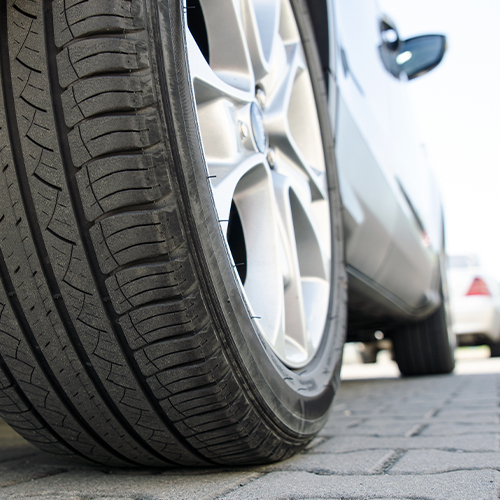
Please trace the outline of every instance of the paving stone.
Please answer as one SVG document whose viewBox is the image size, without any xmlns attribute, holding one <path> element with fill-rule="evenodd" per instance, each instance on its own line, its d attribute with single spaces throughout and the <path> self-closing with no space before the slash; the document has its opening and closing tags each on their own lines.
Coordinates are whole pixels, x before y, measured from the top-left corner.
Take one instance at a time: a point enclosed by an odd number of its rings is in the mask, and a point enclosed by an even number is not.
<svg viewBox="0 0 500 500">
<path fill-rule="evenodd" d="M 64 473 L 71 469 L 79 468 L 84 471 L 86 466 L 81 466 L 74 463 L 70 463 L 55 456 L 40 451 L 35 448 L 35 452 L 23 457 L 14 457 L 10 460 L 6 460 L 0 463 L 0 489 L 19 484 L 28 482 L 55 475 Z M 8 457 L 9 451 L 6 452 Z M 2 458 L 4 454 L 2 450 Z"/>
<path fill-rule="evenodd" d="M 400 458 L 390 470 L 389 473 L 394 474 L 417 474 L 445 472 L 463 470 L 486 469 L 500 469 L 500 453 L 489 452 L 485 453 L 463 452 L 452 452 L 437 450 L 409 450 Z"/>
<path fill-rule="evenodd" d="M 345 409 L 341 411 L 332 413 L 332 419 L 337 415 L 350 416 L 357 418 L 372 418 L 378 416 L 384 416 L 412 418 L 428 418 L 428 416 L 444 410 L 443 406 L 429 405 L 401 405 L 389 406 L 385 405 L 375 406 L 369 403 L 365 403 L 364 407 L 356 408 L 350 405 L 346 405 Z"/>
<path fill-rule="evenodd" d="M 459 414 L 463 412 L 481 414 L 485 412 L 490 412 L 497 415 L 500 415 L 498 404 L 495 400 L 489 405 L 480 405 L 460 403 L 456 403 L 452 402 L 447 404 L 440 409 L 441 412 L 451 412 Z"/>
<path fill-rule="evenodd" d="M 500 410 L 497 398 L 495 398 L 490 400 L 490 404 L 477 405 L 474 403 L 469 404 L 462 402 L 447 401 L 442 404 L 441 408 L 441 412 L 452 412 L 474 414 L 478 414 L 491 413 L 500 414 Z"/>
<path fill-rule="evenodd" d="M 338 415 L 351 417 L 355 418 L 359 418 L 361 417 L 366 418 L 376 414 L 380 414 L 385 412 L 385 408 L 381 405 L 377 406 L 369 403 L 366 403 L 357 407 L 348 405 L 342 410 L 335 410 L 331 412 L 332 418 L 334 418 Z"/>
<path fill-rule="evenodd" d="M 440 413 L 434 416 L 428 418 L 428 423 L 443 423 L 447 422 L 454 423 L 478 423 L 491 424 L 500 423 L 500 416 L 496 414 L 492 413 L 475 414 L 467 413 L 461 413 L 448 412 L 445 414 Z"/>
<path fill-rule="evenodd" d="M 493 433 L 500 433 L 500 424 L 490 424 L 478 423 L 474 424 L 470 423 L 438 423 L 436 424 L 428 424 L 426 428 L 422 430 L 420 436 L 446 436 L 468 434 L 475 434 L 482 433 L 480 434 Z"/>
<path fill-rule="evenodd" d="M 462 394 L 459 396 L 452 399 L 451 403 L 455 404 L 455 403 L 467 405 L 482 406 L 487 406 L 491 404 L 498 406 L 497 399 L 498 401 L 498 397 L 496 393 L 493 393 L 489 395 L 482 394 L 478 395 L 474 394 Z"/>
<path fill-rule="evenodd" d="M 52 494 L 48 497 L 44 495 L 36 495 L 27 497 L 18 495 L 12 496 L 3 496 L 0 490 L 0 499 L 9 499 L 13 498 L 17 500 L 19 499 L 40 500 L 87 500 L 89 497 L 83 497 L 79 495 L 75 496 L 68 496 L 65 494 L 58 494 L 52 495 Z M 112 500 L 138 500 L 127 496 L 122 496 L 118 496 L 112 497 Z M 94 500 L 104 500 L 111 497 L 90 497 Z"/>
<path fill-rule="evenodd" d="M 356 417 L 352 416 L 345 416 L 331 415 L 328 421 L 320 433 L 320 435 L 324 435 L 326 433 L 330 433 L 334 429 L 345 429 L 363 422 L 365 418 Z"/>
<path fill-rule="evenodd" d="M 475 417 L 489 416 L 496 417 L 500 416 L 500 409 L 495 404 L 495 408 L 478 408 L 474 409 L 468 408 L 453 408 L 448 406 L 441 409 L 437 416 L 441 417 L 445 417 L 449 416 L 462 418 Z"/>
<path fill-rule="evenodd" d="M 362 450 L 375 449 L 455 449 L 467 451 L 498 451 L 497 439 L 492 439 L 492 434 L 475 434 L 473 435 L 460 435 L 452 437 L 448 436 L 444 437 L 437 436 L 391 437 L 349 436 L 337 436 L 329 439 L 314 449 L 314 453 L 335 453 Z"/>
<path fill-rule="evenodd" d="M 420 403 L 412 401 L 413 402 L 398 403 L 392 404 L 384 406 L 384 411 L 391 415 L 425 415 L 431 411 L 440 410 L 442 409 L 443 405 L 442 401 L 437 401 L 430 403 Z"/>
<path fill-rule="evenodd" d="M 395 450 L 368 450 L 362 451 L 333 454 L 314 454 L 314 452 L 299 455 L 283 462 L 259 469 L 260 472 L 289 471 L 304 471 L 319 474 L 374 474 L 382 471 L 385 465 L 391 461 L 391 458 L 396 454 Z"/>
<path fill-rule="evenodd" d="M 352 426 L 340 429 L 334 435 L 341 435 L 346 436 L 350 435 L 369 436 L 404 436 L 417 426 L 423 425 L 412 421 L 386 422 L 382 420 L 376 424 L 372 421 L 366 422 L 361 422 Z M 331 431 L 337 431 L 333 426 Z"/>
<path fill-rule="evenodd" d="M 60 499 L 91 500 L 102 500 L 111 498 L 117 500 L 139 499 L 144 500 L 211 500 L 222 496 L 259 477 L 260 473 L 237 470 L 224 472 L 212 471 L 181 473 L 168 472 L 159 474 L 154 472 L 142 471 L 108 472 L 87 469 L 70 471 L 66 473 L 28 482 L 22 485 L 22 490 L 18 485 L 0 489 L 0 499 L 19 500 L 36 500 L 40 499 L 49 500 Z"/>
<path fill-rule="evenodd" d="M 486 470 L 484 471 L 466 471 L 441 474 L 408 476 L 404 475 L 354 476 L 318 475 L 302 472 L 279 472 L 268 474 L 224 496 L 219 500 L 247 500 L 264 499 L 268 500 L 333 499 L 361 500 L 366 499 L 391 499 L 462 500 L 498 500 L 497 490 L 500 484 L 500 473 L 496 471 Z"/>
</svg>

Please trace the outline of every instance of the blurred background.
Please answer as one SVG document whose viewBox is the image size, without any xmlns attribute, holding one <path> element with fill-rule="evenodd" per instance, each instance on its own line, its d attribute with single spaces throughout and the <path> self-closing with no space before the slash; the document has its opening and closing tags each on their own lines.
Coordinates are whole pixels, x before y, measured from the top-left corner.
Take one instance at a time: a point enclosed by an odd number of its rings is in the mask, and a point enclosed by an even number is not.
<svg viewBox="0 0 500 500">
<path fill-rule="evenodd" d="M 440 185 L 445 207 L 447 247 L 448 254 L 477 254 L 482 265 L 500 282 L 500 28 L 500 0 L 379 0 L 380 8 L 395 22 L 401 38 L 430 33 L 442 33 L 448 37 L 448 50 L 442 63 L 430 73 L 407 83 L 423 144 Z"/>
</svg>

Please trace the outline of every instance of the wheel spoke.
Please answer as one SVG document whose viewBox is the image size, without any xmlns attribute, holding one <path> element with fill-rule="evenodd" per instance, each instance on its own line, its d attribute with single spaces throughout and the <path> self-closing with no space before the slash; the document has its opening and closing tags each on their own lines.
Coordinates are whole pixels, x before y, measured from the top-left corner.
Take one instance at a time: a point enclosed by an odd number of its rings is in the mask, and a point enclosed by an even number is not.
<svg viewBox="0 0 500 500">
<path fill-rule="evenodd" d="M 292 43 L 286 46 L 287 66 L 280 81 L 268 98 L 268 104 L 265 115 L 266 128 L 268 129 L 270 146 L 281 151 L 288 158 L 288 162 L 292 164 L 306 175 L 310 182 L 313 198 L 318 199 L 327 199 L 325 166 L 319 125 L 313 93 L 302 47 L 300 43 Z"/>
<path fill-rule="evenodd" d="M 210 49 L 210 66 L 219 78 L 228 84 L 238 89 L 248 92 L 253 92 L 255 87 L 255 79 L 250 56 L 247 39 L 243 23 L 241 5 L 239 0 L 218 0 L 215 9 L 212 0 L 201 0 L 200 2 L 203 10 Z"/>
<path fill-rule="evenodd" d="M 217 166 L 225 165 L 226 169 L 236 167 L 241 160 L 242 154 L 240 142 L 237 130 L 238 124 L 237 115 L 237 111 L 234 105 L 231 101 L 224 99 L 217 99 L 219 100 L 210 101 L 198 107 L 198 121 L 204 146 L 204 150 L 210 176 L 217 175 L 220 181 L 222 173 L 218 167 L 216 172 L 211 170 Z"/>
<path fill-rule="evenodd" d="M 273 173 L 275 192 L 281 223 L 282 242 L 287 265 L 282 265 L 282 269 L 286 270 L 285 282 L 285 295 L 287 358 L 290 363 L 301 363 L 310 358 L 318 347 L 324 325 L 329 299 L 329 273 L 330 265 L 329 236 L 321 234 L 324 229 L 322 222 L 328 226 L 328 204 L 322 201 L 313 202 L 304 195 L 300 184 L 290 175 L 285 176 L 277 173 Z"/>
<path fill-rule="evenodd" d="M 325 163 L 322 145 L 322 139 L 313 91 L 309 73 L 303 66 L 299 65 L 294 81 L 287 112 L 289 130 L 293 143 L 296 145 L 308 164 L 317 172 L 325 173 Z M 302 48 L 299 52 L 301 57 L 303 57 Z"/>
<path fill-rule="evenodd" d="M 283 349 L 285 324 L 284 317 L 284 308 L 283 279 L 279 233 L 279 216 L 274 196 L 273 187 L 270 170 L 262 164 L 249 169 L 240 179 L 233 195 L 233 199 L 239 214 L 244 235 L 247 259 L 246 266 L 247 270 L 244 285 L 244 291 L 247 296 L 252 313 L 256 323 L 267 340 L 278 352 Z"/>
<path fill-rule="evenodd" d="M 208 101 L 220 98 L 227 98 L 236 103 L 243 103 L 251 101 L 254 96 L 254 89 L 248 90 L 243 90 L 231 85 L 219 76 L 209 64 L 202 53 L 192 35 L 188 31 L 187 38 L 188 49 L 190 54 L 189 61 L 190 71 L 194 89 L 196 101 L 198 105 L 202 104 Z"/>
<path fill-rule="evenodd" d="M 240 163 L 236 165 L 229 163 L 216 162 L 208 164 L 216 209 L 223 228 L 227 226 L 229 218 L 231 206 L 237 187 L 244 176 L 254 169 L 265 169 L 266 159 L 262 154 L 255 154 L 242 158 Z M 240 185 L 240 198 L 242 195 L 242 188 Z M 249 187 L 245 188 L 250 191 Z"/>
<path fill-rule="evenodd" d="M 300 282 L 307 332 L 307 338 L 309 353 L 315 351 L 319 345 L 325 322 L 329 300 L 329 279 L 331 260 L 329 233 L 329 207 L 326 201 L 316 201 L 305 205 L 302 200 L 292 188 L 289 197 L 294 229 L 294 240 L 300 273 Z"/>
<path fill-rule="evenodd" d="M 291 188 L 289 179 L 283 175 L 275 173 L 273 177 L 277 207 L 280 215 L 280 229 L 281 243 L 286 264 L 282 265 L 282 269 L 287 269 L 283 276 L 285 305 L 285 338 L 287 353 L 288 362 L 300 363 L 307 357 L 309 351 L 307 329 L 300 275 L 299 259 L 295 242 L 295 233 L 290 200 L 290 194 Z"/>
<path fill-rule="evenodd" d="M 279 37 L 280 18 L 281 6 L 281 0 L 244 0 L 242 4 L 245 31 L 247 36 L 248 45 L 255 76 L 257 82 L 267 75 L 271 71 L 273 58 L 277 57 L 276 50 L 276 43 Z"/>
<path fill-rule="evenodd" d="M 287 163 L 304 174 L 310 185 L 310 189 L 313 199 L 318 200 L 328 200 L 327 189 L 327 183 L 326 172 L 314 169 L 304 156 L 290 133 L 285 136 L 281 136 L 273 137 L 271 144 L 287 159 Z"/>
</svg>

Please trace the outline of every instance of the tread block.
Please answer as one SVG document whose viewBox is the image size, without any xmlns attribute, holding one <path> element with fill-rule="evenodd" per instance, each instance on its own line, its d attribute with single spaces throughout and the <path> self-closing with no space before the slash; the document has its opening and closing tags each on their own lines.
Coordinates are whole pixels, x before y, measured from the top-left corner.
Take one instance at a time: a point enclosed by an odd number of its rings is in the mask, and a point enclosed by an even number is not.
<svg viewBox="0 0 500 500">
<path fill-rule="evenodd" d="M 135 350 L 144 347 L 150 343 L 182 335 L 187 335 L 204 327 L 207 319 L 202 317 L 200 312 L 204 307 L 200 295 L 197 293 L 185 299 L 176 301 L 147 305 L 134 310 L 119 319 L 130 347 Z"/>
<path fill-rule="evenodd" d="M 107 73 L 126 72 L 135 71 L 149 67 L 149 57 L 146 43 L 140 39 L 109 37 L 107 38 L 95 38 L 77 41 L 64 49 L 57 56 L 57 64 L 60 84 L 62 88 L 66 88 L 71 84 L 81 78 Z"/>
<path fill-rule="evenodd" d="M 22 137 L 22 141 L 29 144 L 30 151 L 34 152 L 34 157 L 39 157 L 39 151 L 42 150 L 48 153 L 54 154 L 56 146 L 52 132 L 52 126 L 50 118 L 47 114 L 39 111 L 26 101 L 21 101 L 19 104 L 19 131 Z M 34 165 L 34 162 L 25 162 L 30 163 Z"/>
<path fill-rule="evenodd" d="M 60 48 L 73 39 L 98 33 L 108 33 L 125 32 L 143 29 L 145 25 L 144 21 L 143 2 L 139 0 L 87 0 L 83 2 L 79 0 L 56 0 L 53 5 L 54 17 L 54 32 L 56 45 Z"/>
<path fill-rule="evenodd" d="M 39 13 L 39 8 L 36 1 L 32 0 L 15 0 L 16 9 L 16 13 L 26 17 L 30 21 L 37 18 Z"/>
<path fill-rule="evenodd" d="M 150 75 L 141 76 L 127 75 L 129 76 L 97 77 L 89 79 L 79 80 L 70 86 L 62 95 L 62 101 L 66 125 L 71 128 L 84 119 L 100 114 L 141 109 L 154 104 L 155 100 Z"/>
<path fill-rule="evenodd" d="M 197 438 L 201 441 L 209 435 L 211 431 L 217 431 L 218 436 L 220 436 L 220 429 L 239 425 L 239 422 L 243 422 L 245 417 L 249 410 L 245 397 L 240 390 L 235 394 L 231 394 L 227 406 L 215 410 L 202 413 L 202 414 L 186 418 L 182 423 L 193 430 L 198 434 Z"/>
<path fill-rule="evenodd" d="M 235 381 L 228 373 L 223 379 L 213 386 L 199 388 L 191 391 L 181 393 L 170 398 L 172 405 L 185 417 L 191 417 L 222 408 L 227 407 L 240 389 Z"/>
<path fill-rule="evenodd" d="M 234 450 L 240 450 L 246 449 L 245 442 L 255 440 L 256 434 L 259 435 L 259 428 L 262 422 L 255 412 L 249 412 L 243 416 L 241 420 L 233 425 L 226 426 L 222 428 L 213 429 L 199 434 L 195 437 L 217 456 L 219 454 L 228 454 L 234 452 Z M 262 425 L 265 435 L 268 435 L 268 430 Z M 258 442 L 262 442 L 265 438 L 260 438 Z"/>
<path fill-rule="evenodd" d="M 39 20 L 36 3 L 28 0 L 18 1 L 13 2 L 17 8 L 11 10 L 9 15 L 15 27 L 11 35 L 16 46 L 16 52 L 13 53 L 16 60 L 22 64 L 27 71 L 33 71 L 37 73 L 42 73 L 43 65 L 43 50 L 40 46 L 38 29 L 35 26 Z M 4 39 L 1 44 L 5 44 Z"/>
<path fill-rule="evenodd" d="M 287 453 L 291 456 L 297 451 L 289 453 L 288 443 L 280 444 L 276 447 L 276 437 L 260 422 L 254 429 L 248 429 L 243 425 L 237 425 L 233 427 L 232 431 L 244 435 L 245 431 L 247 435 L 241 439 L 228 440 L 224 443 L 219 445 L 209 446 L 204 449 L 206 455 L 221 463 L 246 464 L 250 463 L 257 464 L 265 464 L 281 460 L 286 457 Z"/>
<path fill-rule="evenodd" d="M 68 135 L 72 159 L 75 166 L 80 167 L 85 163 L 100 156 L 120 152 L 124 152 L 143 149 L 158 143 L 160 139 L 160 131 L 156 112 L 145 115 L 128 115 L 108 116 L 89 119 L 76 126 Z"/>
<path fill-rule="evenodd" d="M 22 65 L 15 65 L 20 67 L 16 68 L 19 81 L 15 83 L 20 86 L 16 88 L 18 89 L 20 99 L 31 107 L 31 114 L 34 114 L 35 110 L 45 114 L 50 107 L 50 94 L 46 91 L 44 79 L 42 75 Z M 23 109 L 23 114 L 27 110 Z"/>
<path fill-rule="evenodd" d="M 186 295 L 193 284 L 194 278 L 191 266 L 186 265 L 187 257 L 180 257 L 170 261 L 127 268 L 119 271 L 105 281 L 116 313 L 122 314 L 133 308 L 145 305 L 149 302 L 169 301 Z"/>
<path fill-rule="evenodd" d="M 90 231 L 102 273 L 109 274 L 118 267 L 140 260 L 159 257 L 164 255 L 168 257 L 170 253 L 181 245 L 183 241 L 177 209 L 170 206 L 166 206 L 159 209 L 136 212 L 129 212 L 113 215 L 101 221 L 92 227 Z"/>
<path fill-rule="evenodd" d="M 177 338 L 153 343 L 140 350 L 135 353 L 135 357 L 141 368 L 142 373 L 147 377 L 164 370 L 169 370 L 183 364 L 196 363 L 204 362 L 213 355 L 218 346 L 213 341 L 213 336 L 209 328 L 205 327 L 203 330 L 187 337 Z"/>
<path fill-rule="evenodd" d="M 28 400 L 37 408 L 39 413 L 44 420 L 50 422 L 53 430 L 71 445 L 81 450 L 83 454 L 102 460 L 109 460 L 109 455 L 98 445 L 80 428 L 79 424 L 71 415 L 67 414 L 66 409 L 50 386 L 42 371 L 30 351 L 20 331 L 13 314 L 10 308 L 4 308 L 0 317 L 0 328 L 3 333 L 0 337 L 0 347 L 6 364 Z M 30 438 L 30 431 L 21 433 L 28 439 Z M 15 417 L 13 423 L 17 426 L 19 417 Z M 26 430 L 31 431 L 30 426 L 25 422 Z M 5 414 L 6 420 L 10 421 L 9 415 Z M 16 396 L 10 392 L 11 397 Z M 42 443 L 43 438 L 38 437 Z"/>
<path fill-rule="evenodd" d="M 220 352 L 216 352 L 211 358 L 201 363 L 196 363 L 167 370 L 161 372 L 148 378 L 148 383 L 156 397 L 160 400 L 167 414 L 172 407 L 169 398 L 178 393 L 192 390 L 204 386 L 212 385 L 216 383 L 226 375 L 229 370 L 228 366 L 224 361 Z"/>
<path fill-rule="evenodd" d="M 162 151 L 152 151 L 138 155 L 123 155 L 95 160 L 90 162 L 77 172 L 77 179 L 86 218 L 91 221 L 110 211 L 129 206 L 151 203 L 168 194 L 170 190 L 165 157 Z"/>
<path fill-rule="evenodd" d="M 61 240 L 68 245 L 75 245 L 74 241 L 76 237 L 73 224 L 72 215 L 70 210 L 71 202 L 68 192 L 60 192 L 58 195 L 55 207 L 47 226 L 48 232 L 47 239 L 53 240 L 50 242 L 53 243 L 54 238 L 57 240 Z"/>
</svg>

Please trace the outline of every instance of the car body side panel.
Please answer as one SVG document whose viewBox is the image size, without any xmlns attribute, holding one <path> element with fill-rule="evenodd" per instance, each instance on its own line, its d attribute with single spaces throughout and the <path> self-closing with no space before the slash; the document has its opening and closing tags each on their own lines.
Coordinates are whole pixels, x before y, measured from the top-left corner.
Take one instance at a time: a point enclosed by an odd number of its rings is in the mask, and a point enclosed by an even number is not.
<svg viewBox="0 0 500 500">
<path fill-rule="evenodd" d="M 373 279 L 382 263 L 390 246 L 397 205 L 385 178 L 378 167 L 377 161 L 363 138 L 342 98 L 340 98 L 338 104 L 338 115 L 336 145 L 336 151 L 341 194 L 344 207 L 344 218 L 346 253 L 348 263 L 368 277 Z"/>
<path fill-rule="evenodd" d="M 339 0 L 334 2 L 337 37 L 337 62 L 336 73 L 339 92 L 337 116 L 336 149 L 346 232 L 346 260 L 350 266 L 402 301 L 415 311 L 429 312 L 429 304 L 436 306 L 441 302 L 437 294 L 437 275 L 442 244 L 442 217 L 438 191 L 414 130 L 405 84 L 388 73 L 382 63 L 379 53 L 381 40 L 378 22 L 380 15 L 376 2 L 369 0 L 352 0 L 345 2 Z"/>
<path fill-rule="evenodd" d="M 442 244 L 442 219 L 440 215 L 441 207 L 439 190 L 428 160 L 424 145 L 420 140 L 420 135 L 415 123 L 413 112 L 406 86 L 409 84 L 405 81 L 401 81 L 387 74 L 387 83 L 389 90 L 389 121 L 393 160 L 390 165 L 392 174 L 403 191 L 407 202 L 418 216 L 418 223 L 425 229 L 427 244 L 438 254 Z M 419 84 L 413 82 L 408 85 Z"/>
</svg>

